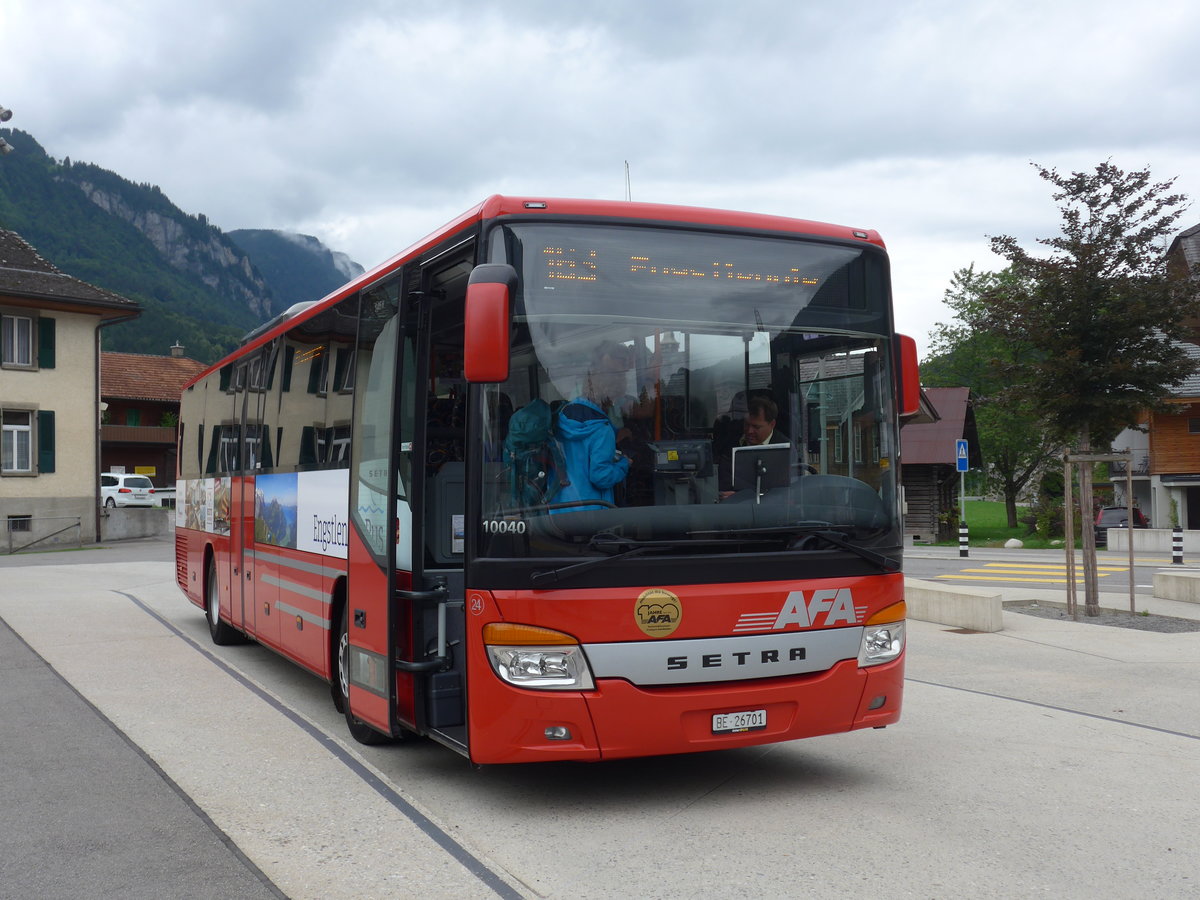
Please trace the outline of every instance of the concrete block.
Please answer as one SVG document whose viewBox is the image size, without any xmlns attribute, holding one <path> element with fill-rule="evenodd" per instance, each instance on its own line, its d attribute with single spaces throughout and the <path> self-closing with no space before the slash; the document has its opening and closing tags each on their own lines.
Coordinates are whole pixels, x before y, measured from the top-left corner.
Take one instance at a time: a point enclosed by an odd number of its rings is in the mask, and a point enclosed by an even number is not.
<svg viewBox="0 0 1200 900">
<path fill-rule="evenodd" d="M 150 507 L 101 508 L 101 518 L 100 539 L 105 542 L 115 540 L 151 537 L 170 534 L 174 532 L 175 513 L 173 509 Z"/>
<path fill-rule="evenodd" d="M 1156 571 L 1153 576 L 1153 596 L 1157 598 L 1194 603 L 1200 603 L 1200 571 Z"/>
<path fill-rule="evenodd" d="M 1111 528 L 1107 530 L 1107 550 L 1127 553 L 1129 546 L 1129 537 L 1133 537 L 1133 548 L 1135 552 L 1171 552 L 1173 548 L 1173 530 L 1169 528 L 1165 529 L 1142 529 Z M 1183 551 L 1186 556 L 1200 553 L 1200 531 L 1186 529 L 1182 531 Z"/>
<path fill-rule="evenodd" d="M 978 589 L 947 585 L 905 578 L 905 596 L 908 616 L 914 619 L 984 632 L 996 632 L 1003 629 L 1003 602 L 1000 594 Z"/>
</svg>

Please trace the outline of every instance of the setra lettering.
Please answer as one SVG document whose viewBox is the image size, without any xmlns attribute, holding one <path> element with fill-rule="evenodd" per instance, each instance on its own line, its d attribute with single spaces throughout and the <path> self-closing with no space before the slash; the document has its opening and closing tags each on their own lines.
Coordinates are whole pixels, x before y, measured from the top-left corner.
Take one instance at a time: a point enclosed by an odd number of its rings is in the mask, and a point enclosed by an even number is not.
<svg viewBox="0 0 1200 900">
<path fill-rule="evenodd" d="M 784 649 L 766 649 L 758 651 L 756 659 L 751 658 L 756 655 L 750 651 L 735 651 L 727 654 L 717 653 L 701 653 L 696 660 L 686 655 L 670 656 L 666 658 L 666 669 L 672 671 L 687 670 L 694 661 L 702 668 L 710 669 L 745 665 L 769 666 L 787 662 L 801 661 L 806 659 L 806 647 L 792 647 Z"/>
</svg>

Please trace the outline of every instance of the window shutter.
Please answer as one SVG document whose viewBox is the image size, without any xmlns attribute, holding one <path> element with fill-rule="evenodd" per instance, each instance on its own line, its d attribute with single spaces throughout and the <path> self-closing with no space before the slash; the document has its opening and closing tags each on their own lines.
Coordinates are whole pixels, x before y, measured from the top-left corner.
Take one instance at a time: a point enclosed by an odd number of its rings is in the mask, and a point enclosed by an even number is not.
<svg viewBox="0 0 1200 900">
<path fill-rule="evenodd" d="M 55 415 L 53 411 L 42 410 L 37 413 L 38 423 L 37 439 L 38 443 L 38 470 L 39 474 L 55 473 Z"/>
<path fill-rule="evenodd" d="M 274 464 L 272 452 L 272 443 L 270 437 L 270 431 L 269 427 L 262 427 L 260 434 L 261 443 L 260 456 L 260 465 L 262 469 L 268 471 L 274 469 Z"/>
<path fill-rule="evenodd" d="M 220 439 L 221 425 L 213 425 L 211 433 L 211 441 L 210 450 L 204 472 L 205 475 L 211 475 L 216 474 L 218 462 L 218 452 L 220 448 Z"/>
<path fill-rule="evenodd" d="M 300 446 L 300 451 L 298 463 L 302 466 L 314 465 L 318 462 L 316 449 L 317 445 L 317 438 L 315 426 L 305 426 L 302 430 L 302 434 Z"/>
<path fill-rule="evenodd" d="M 38 319 L 39 342 L 38 347 L 38 367 L 43 368 L 55 368 L 56 322 L 54 318 L 43 316 Z"/>
<path fill-rule="evenodd" d="M 290 392 L 292 374 L 295 352 L 295 348 L 288 345 L 285 349 L 282 380 L 281 387 L 281 391 L 286 392 Z"/>
<path fill-rule="evenodd" d="M 321 377 L 326 359 L 325 352 L 311 355 L 307 391 L 310 394 L 318 394 L 322 389 Z"/>
<path fill-rule="evenodd" d="M 333 384 L 330 387 L 330 391 L 339 391 L 345 388 L 346 369 L 350 351 L 340 347 L 336 352 L 335 361 L 335 368 Z"/>
</svg>

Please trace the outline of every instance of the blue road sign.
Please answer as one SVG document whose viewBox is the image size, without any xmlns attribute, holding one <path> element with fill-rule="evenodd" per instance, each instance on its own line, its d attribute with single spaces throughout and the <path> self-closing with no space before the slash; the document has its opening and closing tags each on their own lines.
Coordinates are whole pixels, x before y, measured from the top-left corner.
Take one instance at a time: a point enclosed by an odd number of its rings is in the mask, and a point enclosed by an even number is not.
<svg viewBox="0 0 1200 900">
<path fill-rule="evenodd" d="M 968 441 L 964 439 L 956 440 L 956 471 L 961 472 L 965 472 L 969 471 L 968 458 Z"/>
</svg>

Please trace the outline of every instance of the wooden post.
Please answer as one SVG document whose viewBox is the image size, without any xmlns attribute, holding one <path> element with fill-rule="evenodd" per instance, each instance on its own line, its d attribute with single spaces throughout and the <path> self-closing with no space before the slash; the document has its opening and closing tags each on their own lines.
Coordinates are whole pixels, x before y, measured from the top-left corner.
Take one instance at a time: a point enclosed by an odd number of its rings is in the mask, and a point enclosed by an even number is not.
<svg viewBox="0 0 1200 900">
<path fill-rule="evenodd" d="M 1073 619 L 1078 620 L 1077 595 L 1075 573 L 1075 554 L 1073 530 L 1074 513 L 1073 509 L 1072 470 L 1071 456 L 1067 453 L 1064 457 L 1064 517 L 1066 564 L 1067 596 L 1067 610 Z"/>
<path fill-rule="evenodd" d="M 1133 545 L 1134 532 L 1132 474 L 1132 451 L 1126 465 L 1127 522 L 1128 526 L 1129 595 L 1131 616 L 1136 613 L 1135 606 L 1134 550 Z"/>
<path fill-rule="evenodd" d="M 1132 505 L 1132 478 L 1128 467 L 1132 467 L 1132 451 L 1120 453 L 1094 453 L 1090 452 L 1068 453 L 1064 455 L 1064 515 L 1067 530 L 1068 574 L 1068 608 L 1074 618 L 1078 618 L 1074 571 L 1072 489 L 1071 480 L 1073 463 L 1088 467 L 1086 474 L 1081 471 L 1081 489 L 1090 485 L 1090 466 L 1097 462 L 1125 461 L 1127 466 L 1128 503 Z M 1098 613 L 1098 586 L 1096 568 L 1095 526 L 1087 511 L 1080 510 L 1082 515 L 1084 561 L 1087 596 L 1095 599 L 1092 615 Z M 1131 528 L 1128 536 L 1130 540 L 1130 595 L 1131 613 L 1134 607 L 1134 584 L 1132 538 Z M 1080 502 L 1089 492 L 1083 489 Z M 1132 514 L 1130 513 L 1130 526 L 1132 526 Z"/>
</svg>

